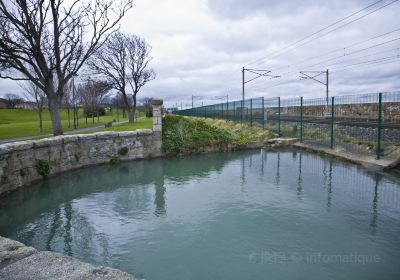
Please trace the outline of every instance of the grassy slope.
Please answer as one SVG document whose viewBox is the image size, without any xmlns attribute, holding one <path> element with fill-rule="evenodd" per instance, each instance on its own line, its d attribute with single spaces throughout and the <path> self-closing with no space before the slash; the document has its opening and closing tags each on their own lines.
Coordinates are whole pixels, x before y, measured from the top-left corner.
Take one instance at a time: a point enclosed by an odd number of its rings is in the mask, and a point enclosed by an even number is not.
<svg viewBox="0 0 400 280">
<path fill-rule="evenodd" d="M 196 153 L 200 147 L 215 145 L 221 145 L 229 143 L 235 146 L 239 146 L 248 144 L 252 142 L 259 141 L 263 142 L 275 136 L 271 131 L 264 130 L 259 126 L 254 126 L 252 127 L 231 122 L 227 122 L 222 120 L 204 120 L 197 118 L 190 118 L 179 116 L 165 116 L 163 124 L 163 144 L 166 154 L 171 155 L 181 155 L 189 151 Z"/>
<path fill-rule="evenodd" d="M 52 128 L 49 111 L 46 109 L 43 113 L 43 132 L 39 134 L 39 118 L 36 110 L 26 109 L 0 109 L 0 139 L 4 139 L 28 136 L 46 135 L 52 133 Z M 98 123 L 96 117 L 93 125 L 92 119 L 88 117 L 88 125 L 86 126 L 82 110 L 79 111 L 79 128 L 82 128 L 94 126 L 98 126 L 117 119 L 116 109 L 111 113 L 107 111 L 107 115 L 100 117 L 100 121 Z M 67 110 L 62 109 L 60 115 L 64 131 L 69 131 L 73 128 L 68 129 L 67 124 Z M 122 114 L 120 111 L 119 120 L 121 121 L 128 120 L 122 118 Z M 71 113 L 71 128 L 73 120 L 72 111 Z"/>
</svg>

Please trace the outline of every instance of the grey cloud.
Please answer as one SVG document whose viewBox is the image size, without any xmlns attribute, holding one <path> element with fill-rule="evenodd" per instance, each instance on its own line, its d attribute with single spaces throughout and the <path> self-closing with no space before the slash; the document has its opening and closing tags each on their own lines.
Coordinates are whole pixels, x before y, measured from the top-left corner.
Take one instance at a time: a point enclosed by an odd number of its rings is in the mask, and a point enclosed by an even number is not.
<svg viewBox="0 0 400 280">
<path fill-rule="evenodd" d="M 218 17 L 224 17 L 230 19 L 240 19 L 245 17 L 263 14 L 274 18 L 282 16 L 284 14 L 288 14 L 297 13 L 297 12 L 310 7 L 324 7 L 328 6 L 334 9 L 353 3 L 365 5 L 365 1 L 359 0 L 346 1 L 336 0 L 332 1 L 320 0 L 282 0 L 278 1 L 270 0 L 245 0 L 247 1 L 239 0 L 208 0 L 208 4 L 212 12 Z"/>
</svg>

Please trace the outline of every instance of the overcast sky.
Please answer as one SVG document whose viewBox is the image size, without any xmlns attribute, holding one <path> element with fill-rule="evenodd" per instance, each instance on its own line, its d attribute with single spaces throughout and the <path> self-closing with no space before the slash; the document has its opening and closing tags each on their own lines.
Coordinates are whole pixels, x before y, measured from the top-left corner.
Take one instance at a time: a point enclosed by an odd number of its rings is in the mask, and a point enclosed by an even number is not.
<svg viewBox="0 0 400 280">
<path fill-rule="evenodd" d="M 275 57 L 271 55 L 285 47 L 377 1 L 375 0 L 332 0 L 328 1 L 306 0 L 245 0 L 136 0 L 135 5 L 122 22 L 122 30 L 144 37 L 153 47 L 152 54 L 154 58 L 151 65 L 157 73 L 157 78 L 142 89 L 141 96 L 151 96 L 163 98 L 167 106 L 177 103 L 191 104 L 191 94 L 205 97 L 196 99 L 196 105 L 216 103 L 215 96 L 228 95 L 231 100 L 239 99 L 241 95 L 241 67 L 271 70 L 272 74 L 282 76 L 275 79 L 259 79 L 246 85 L 246 97 L 292 97 L 296 96 L 313 97 L 323 97 L 325 93 L 324 85 L 308 80 L 299 80 L 299 70 L 321 70 L 330 69 L 330 91 L 333 95 L 400 90 L 400 39 L 400 30 L 387 35 L 355 46 L 351 45 L 400 28 L 398 17 L 400 13 L 400 1 L 324 36 Z M 394 0 L 386 0 L 373 7 L 346 20 L 324 32 L 329 31 Z M 21 91 L 13 82 L 2 80 L 0 83 L 1 93 Z M 311 58 L 331 51 L 335 51 L 315 59 Z M 359 64 L 367 61 L 376 61 L 377 63 Z M 251 73 L 246 73 L 248 79 L 252 78 Z M 381 58 L 389 58 L 380 62 Z"/>
</svg>

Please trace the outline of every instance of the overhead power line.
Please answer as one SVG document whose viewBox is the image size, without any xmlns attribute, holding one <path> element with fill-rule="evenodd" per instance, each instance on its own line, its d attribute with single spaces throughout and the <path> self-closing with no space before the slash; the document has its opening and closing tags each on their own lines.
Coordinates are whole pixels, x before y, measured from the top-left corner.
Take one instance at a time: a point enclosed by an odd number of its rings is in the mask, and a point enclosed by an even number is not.
<svg viewBox="0 0 400 280">
<path fill-rule="evenodd" d="M 375 6 L 384 1 L 380 0 L 382 1 L 377 1 L 360 10 L 325 27 L 287 46 L 268 55 L 247 64 L 248 65 L 258 65 L 266 59 L 269 58 L 274 58 L 305 45 L 313 41 L 323 37 L 333 32 L 359 20 L 399 1 L 400 0 L 394 0 L 390 2 L 356 18 L 350 21 L 336 27 L 332 29 L 327 32 L 323 33 L 322 32 L 327 30 L 334 26 L 351 18 L 354 16 L 359 14 Z M 314 36 L 318 34 L 321 34 L 315 38 Z"/>
<path fill-rule="evenodd" d="M 306 58 L 294 64 L 283 66 L 275 69 L 275 72 L 276 71 L 289 67 L 297 66 L 315 59 L 327 56 L 334 53 L 341 52 L 345 53 L 345 51 L 356 46 L 361 45 L 366 43 L 389 35 L 400 31 L 400 27 L 396 29 L 386 33 L 377 35 L 367 39 L 354 43 L 350 45 L 332 50 L 316 56 Z"/>
</svg>

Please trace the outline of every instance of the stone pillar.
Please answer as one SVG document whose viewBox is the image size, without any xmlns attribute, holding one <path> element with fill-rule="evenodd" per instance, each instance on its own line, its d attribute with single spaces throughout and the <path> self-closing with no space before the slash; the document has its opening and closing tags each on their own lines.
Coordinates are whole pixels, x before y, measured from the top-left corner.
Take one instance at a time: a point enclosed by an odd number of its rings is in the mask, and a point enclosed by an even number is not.
<svg viewBox="0 0 400 280">
<path fill-rule="evenodd" d="M 153 99 L 151 103 L 152 104 L 153 112 L 153 131 L 161 133 L 162 131 L 162 108 L 163 100 L 161 99 Z"/>
</svg>

